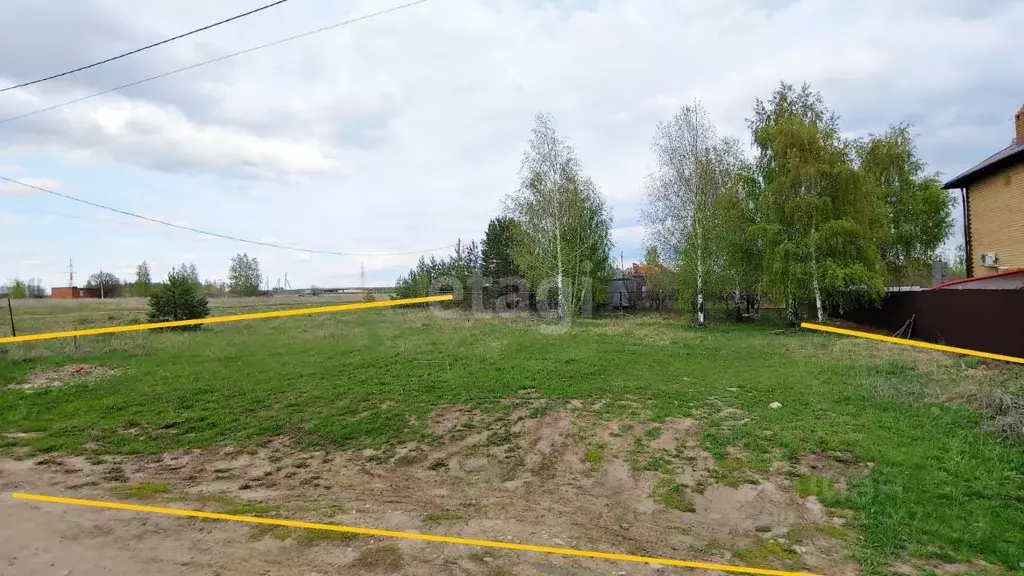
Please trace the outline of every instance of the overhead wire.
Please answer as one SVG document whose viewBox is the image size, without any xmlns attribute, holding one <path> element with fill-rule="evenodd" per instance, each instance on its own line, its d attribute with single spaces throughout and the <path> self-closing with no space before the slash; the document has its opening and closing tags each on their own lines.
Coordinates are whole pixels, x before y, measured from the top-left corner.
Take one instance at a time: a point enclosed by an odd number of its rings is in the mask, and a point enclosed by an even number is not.
<svg viewBox="0 0 1024 576">
<path fill-rule="evenodd" d="M 0 180 L 24 186 L 35 190 L 94 207 L 138 219 L 207 236 L 255 245 L 306 253 L 339 256 L 398 256 L 422 254 L 444 250 L 452 247 L 456 244 L 451 244 L 425 250 L 417 250 L 405 252 L 383 253 L 368 252 L 354 253 L 315 249 L 292 246 L 271 242 L 248 239 L 236 236 L 214 232 L 146 216 L 95 202 L 45 188 L 0 175 Z"/>
<path fill-rule="evenodd" d="M 181 39 L 260 12 L 284 3 L 290 0 L 279 0 L 249 11 L 160 41 L 90 64 L 56 74 L 0 89 L 0 93 L 37 84 L 70 75 L 105 64 Z"/>
<path fill-rule="evenodd" d="M 131 87 L 224 60 L 299 39 L 333 29 L 394 12 L 427 2 L 429 0 L 415 0 L 415 1 L 343 21 L 302 33 L 201 62 L 131 82 L 98 92 L 54 105 L 0 120 L 0 125 L 52 110 Z"/>
</svg>

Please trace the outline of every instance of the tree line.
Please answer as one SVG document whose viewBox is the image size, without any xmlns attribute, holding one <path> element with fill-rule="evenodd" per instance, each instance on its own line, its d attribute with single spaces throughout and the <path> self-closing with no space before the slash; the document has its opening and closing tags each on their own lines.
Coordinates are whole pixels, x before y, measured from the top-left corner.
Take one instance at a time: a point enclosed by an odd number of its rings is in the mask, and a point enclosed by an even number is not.
<svg viewBox="0 0 1024 576">
<path fill-rule="evenodd" d="M 171 269 L 165 282 L 158 286 L 151 284 L 151 272 L 146 261 L 137 266 L 135 286 L 149 297 L 149 308 L 148 317 L 151 322 L 161 322 L 202 318 L 208 316 L 210 311 L 207 295 L 209 282 L 201 283 L 195 263 L 185 264 Z M 237 296 L 259 296 L 263 276 L 257 258 L 244 253 L 234 255 L 230 263 L 226 286 L 222 283 L 218 283 L 218 291 L 225 290 L 229 294 Z"/>
<path fill-rule="evenodd" d="M 748 157 L 738 139 L 721 134 L 700 101 L 682 107 L 673 117 L 656 125 L 651 146 L 654 167 L 642 183 L 644 203 L 639 216 L 646 229 L 644 274 L 651 291 L 672 292 L 681 309 L 692 309 L 699 325 L 707 322 L 706 306 L 731 306 L 739 319 L 750 302 L 770 302 L 785 308 L 789 322 L 796 323 L 799 303 L 808 303 L 819 320 L 833 310 L 881 300 L 888 285 L 915 281 L 924 276 L 952 229 L 953 200 L 917 154 L 911 125 L 898 123 L 882 133 L 855 138 L 843 134 L 839 117 L 811 87 L 781 82 L 767 99 L 756 99 L 747 122 L 754 153 Z M 397 281 L 397 297 L 424 296 L 429 290 L 459 287 L 492 303 L 515 292 L 523 282 L 563 317 L 578 316 L 588 303 L 600 301 L 615 270 L 610 259 L 612 218 L 603 196 L 586 173 L 570 145 L 554 131 L 550 116 L 538 114 L 522 160 L 519 187 L 505 197 L 501 215 L 491 220 L 481 244 L 457 242 L 455 253 L 443 259 L 423 258 Z"/>
</svg>

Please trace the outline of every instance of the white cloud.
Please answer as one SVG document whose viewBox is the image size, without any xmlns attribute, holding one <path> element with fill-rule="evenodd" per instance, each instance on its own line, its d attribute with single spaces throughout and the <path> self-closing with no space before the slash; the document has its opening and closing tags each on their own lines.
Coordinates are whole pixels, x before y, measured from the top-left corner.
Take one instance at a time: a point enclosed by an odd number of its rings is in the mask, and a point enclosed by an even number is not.
<svg viewBox="0 0 1024 576">
<path fill-rule="evenodd" d="M 619 250 L 638 249 L 643 230 L 635 222 L 654 126 L 682 104 L 701 99 L 723 132 L 744 138 L 753 98 L 767 96 L 780 79 L 810 82 L 843 117 L 843 129 L 857 135 L 904 120 L 916 123 L 922 156 L 932 170 L 956 173 L 1005 145 L 1024 86 L 1019 30 L 1024 29 L 1024 4 L 975 0 L 867 0 L 853 4 L 815 0 L 759 1 L 633 0 L 626 2 L 447 0 L 426 4 L 0 126 L 0 152 L 28 167 L 34 158 L 104 173 L 109 190 L 132 190 L 132 178 L 165 178 L 181 185 L 181 195 L 138 193 L 139 212 L 171 214 L 166 219 L 248 238 L 340 252 L 400 252 L 450 244 L 458 237 L 479 239 L 505 193 L 516 187 L 519 162 L 535 111 L 549 111 L 608 200 L 621 227 L 612 232 Z M 225 4 L 184 0 L 186 8 L 155 5 L 141 17 L 127 0 L 64 0 L 58 3 L 14 2 L 7 15 L 20 26 L 0 37 L 0 69 L 11 83 L 71 61 L 98 59 L 113 47 L 141 45 L 232 11 Z M 9 94 L 0 101 L 0 119 L 380 8 L 374 0 L 346 3 L 290 4 L 212 35 L 179 41 L 148 55 Z M 305 255 L 267 249 L 259 261 L 276 278 L 290 268 L 296 284 L 327 283 L 330 277 L 358 278 L 360 263 L 376 274 L 396 276 L 420 256 L 320 258 L 315 266 L 299 266 Z M 151 225 L 127 261 L 149 258 L 168 269 L 190 240 L 203 240 L 204 275 L 223 273 L 232 254 L 253 248 Z M 19 48 L 44 32 L 59 34 L 63 41 L 27 54 Z M 116 259 L 131 247 L 118 245 L 102 257 Z"/>
<path fill-rule="evenodd" d="M 182 255 L 182 259 L 187 262 L 196 260 L 198 258 L 198 254 L 193 252 L 189 252 Z"/>
</svg>

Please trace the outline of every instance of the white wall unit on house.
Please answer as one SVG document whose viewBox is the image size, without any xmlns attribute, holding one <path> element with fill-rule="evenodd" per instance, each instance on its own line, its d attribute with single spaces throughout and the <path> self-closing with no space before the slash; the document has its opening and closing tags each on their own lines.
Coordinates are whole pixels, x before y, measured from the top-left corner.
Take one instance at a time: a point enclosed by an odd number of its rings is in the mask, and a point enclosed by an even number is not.
<svg viewBox="0 0 1024 576">
<path fill-rule="evenodd" d="M 998 262 L 997 253 L 989 251 L 987 252 L 981 252 L 981 262 L 983 266 L 990 267 L 998 267 Z"/>
</svg>

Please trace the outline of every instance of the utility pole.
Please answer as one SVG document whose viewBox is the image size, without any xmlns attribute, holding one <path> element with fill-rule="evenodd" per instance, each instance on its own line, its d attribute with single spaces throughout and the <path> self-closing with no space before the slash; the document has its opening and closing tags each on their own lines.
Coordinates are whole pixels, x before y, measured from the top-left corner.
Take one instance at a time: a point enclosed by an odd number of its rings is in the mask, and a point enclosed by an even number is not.
<svg viewBox="0 0 1024 576">
<path fill-rule="evenodd" d="M 284 276 L 284 289 L 286 290 L 290 290 L 291 286 L 288 279 L 288 273 L 286 272 Z"/>
<path fill-rule="evenodd" d="M 360 286 L 364 287 L 366 286 L 365 275 L 365 264 L 361 262 L 361 282 Z"/>
<path fill-rule="evenodd" d="M 101 299 L 105 299 L 104 290 L 104 277 L 102 269 L 100 269 L 99 274 L 99 284 L 101 295 Z"/>
<path fill-rule="evenodd" d="M 623 251 L 620 251 L 620 271 L 621 269 L 623 276 L 625 273 Z"/>
<path fill-rule="evenodd" d="M 69 259 L 69 281 L 68 286 L 73 288 L 74 284 L 74 275 L 73 260 Z"/>
</svg>

